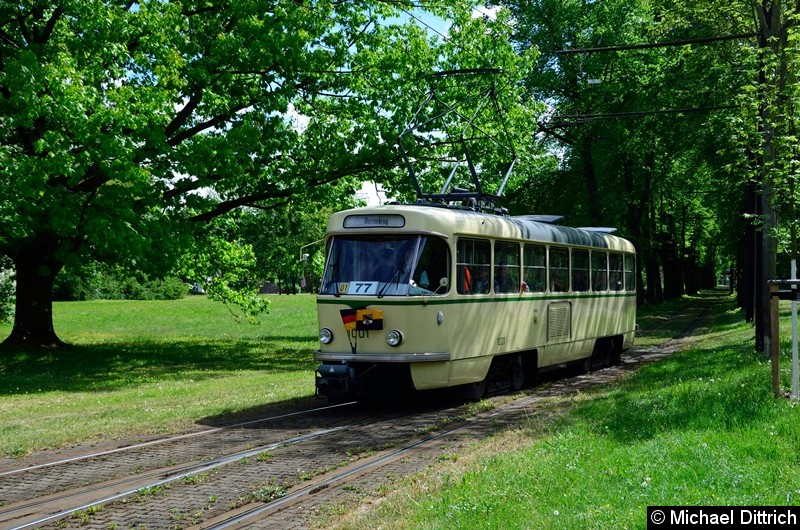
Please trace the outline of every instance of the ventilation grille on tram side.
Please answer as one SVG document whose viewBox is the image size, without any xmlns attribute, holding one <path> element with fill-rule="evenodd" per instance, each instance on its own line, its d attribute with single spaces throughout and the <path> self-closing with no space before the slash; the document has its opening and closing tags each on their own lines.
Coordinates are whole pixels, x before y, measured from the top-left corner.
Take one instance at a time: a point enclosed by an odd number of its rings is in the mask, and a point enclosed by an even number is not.
<svg viewBox="0 0 800 530">
<path fill-rule="evenodd" d="M 565 302 L 556 302 L 550 303 L 548 310 L 548 341 L 568 339 L 571 337 L 571 302 L 563 301 Z"/>
</svg>

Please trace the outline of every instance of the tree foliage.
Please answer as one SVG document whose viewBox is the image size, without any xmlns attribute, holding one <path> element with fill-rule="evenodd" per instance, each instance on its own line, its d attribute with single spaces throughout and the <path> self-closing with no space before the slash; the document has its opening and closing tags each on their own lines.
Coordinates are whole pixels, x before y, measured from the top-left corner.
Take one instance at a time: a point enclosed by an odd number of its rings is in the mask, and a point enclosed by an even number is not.
<svg viewBox="0 0 800 530">
<path fill-rule="evenodd" d="M 223 229 L 204 231 L 197 226 L 245 207 L 277 211 L 301 195 L 305 204 L 344 205 L 362 178 L 377 180 L 402 190 L 404 178 L 395 147 L 396 136 L 411 118 L 423 77 L 433 71 L 477 65 L 508 67 L 509 60 L 521 64 L 498 32 L 505 26 L 473 17 L 470 0 L 450 0 L 426 4 L 425 9 L 452 22 L 448 39 L 433 35 L 408 14 L 418 7 L 411 2 L 247 0 L 226 3 L 199 1 L 64 0 L 51 2 L 0 2 L 0 188 L 5 192 L 0 207 L 0 254 L 13 260 L 17 289 L 14 329 L 8 343 L 60 344 L 51 323 L 52 282 L 62 267 L 92 261 L 113 263 L 149 275 L 172 270 L 179 256 L 190 250 L 195 257 L 197 275 L 225 270 L 238 275 L 234 261 L 256 256 L 241 238 L 199 239 Z M 238 299 L 228 282 L 210 284 L 225 299 Z"/>
<path fill-rule="evenodd" d="M 559 155 L 558 166 L 529 186 L 524 201 L 570 214 L 570 222 L 617 227 L 636 244 L 639 254 L 643 298 L 656 301 L 714 284 L 715 272 L 735 262 L 743 222 L 745 173 L 730 171 L 748 157 L 740 139 L 752 140 L 758 136 L 755 122 L 747 123 L 738 104 L 757 73 L 751 3 L 620 0 L 590 2 L 582 0 L 538 0 L 531 2 L 499 2 L 510 9 L 517 24 L 514 39 L 520 52 L 537 45 L 542 53 L 533 75 L 525 82 L 531 91 L 551 105 L 547 120 L 540 121 L 538 137 Z"/>
</svg>

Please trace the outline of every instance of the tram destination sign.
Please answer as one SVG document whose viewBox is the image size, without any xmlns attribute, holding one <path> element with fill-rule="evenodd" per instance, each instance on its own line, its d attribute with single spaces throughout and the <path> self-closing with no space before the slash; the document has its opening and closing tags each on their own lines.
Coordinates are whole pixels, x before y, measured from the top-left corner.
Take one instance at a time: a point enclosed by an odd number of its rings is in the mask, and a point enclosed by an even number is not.
<svg viewBox="0 0 800 530">
<path fill-rule="evenodd" d="M 405 218 L 401 215 L 391 214 L 387 215 L 361 214 L 359 215 L 350 215 L 345 218 L 343 225 L 346 228 L 402 228 L 405 224 Z"/>
</svg>

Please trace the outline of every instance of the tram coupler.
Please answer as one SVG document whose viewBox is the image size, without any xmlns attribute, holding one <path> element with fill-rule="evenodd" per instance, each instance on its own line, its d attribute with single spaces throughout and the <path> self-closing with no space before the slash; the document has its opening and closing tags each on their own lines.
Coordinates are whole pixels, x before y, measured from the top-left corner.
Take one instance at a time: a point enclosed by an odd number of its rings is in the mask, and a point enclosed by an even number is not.
<svg viewBox="0 0 800 530">
<path fill-rule="evenodd" d="M 352 394 L 353 390 L 353 384 L 355 380 L 355 370 L 345 362 L 341 364 L 328 364 L 322 363 L 317 367 L 315 380 L 316 388 L 316 392 L 318 396 L 337 397 L 343 397 Z"/>
</svg>

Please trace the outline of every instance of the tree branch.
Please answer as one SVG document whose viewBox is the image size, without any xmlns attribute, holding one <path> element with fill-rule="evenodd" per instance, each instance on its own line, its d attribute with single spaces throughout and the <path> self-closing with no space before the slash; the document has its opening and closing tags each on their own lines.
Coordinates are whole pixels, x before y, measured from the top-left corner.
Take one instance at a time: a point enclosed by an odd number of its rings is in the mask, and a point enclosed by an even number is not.
<svg viewBox="0 0 800 530">
<path fill-rule="evenodd" d="M 30 34 L 27 27 L 25 26 L 23 17 L 19 17 L 18 21 L 20 32 L 23 38 L 26 43 L 30 44 L 32 41 Z"/>
<path fill-rule="evenodd" d="M 165 135 L 168 139 L 179 130 L 199 104 L 202 99 L 203 93 L 203 89 L 196 89 L 192 94 L 184 106 L 167 126 L 165 130 Z"/>
<path fill-rule="evenodd" d="M 331 183 L 342 178 L 356 175 L 370 171 L 376 167 L 372 164 L 365 164 L 363 165 L 344 169 L 332 172 L 328 177 L 309 181 L 300 188 L 289 188 L 281 190 L 272 190 L 250 195 L 227 201 L 220 202 L 215 207 L 208 211 L 192 217 L 189 220 L 197 222 L 204 222 L 225 214 L 240 207 L 251 206 L 258 202 L 273 199 L 287 199 L 305 192 L 309 188 Z"/>
<path fill-rule="evenodd" d="M 110 181 L 110 177 L 102 172 L 97 164 L 95 164 L 89 168 L 84 179 L 71 188 L 67 188 L 71 191 L 81 193 L 91 193 L 95 194 L 100 187 Z"/>
<path fill-rule="evenodd" d="M 190 138 L 206 130 L 217 126 L 228 121 L 235 113 L 252 105 L 249 101 L 247 104 L 240 105 L 228 111 L 227 113 L 216 116 L 204 122 L 198 124 L 177 134 L 171 138 L 167 140 L 167 145 L 174 147 L 178 145 L 185 140 Z"/>
<path fill-rule="evenodd" d="M 56 24 L 63 14 L 63 9 L 61 5 L 56 7 L 56 8 L 47 23 L 44 30 L 37 41 L 42 44 L 47 42 L 52 34 Z"/>
<path fill-rule="evenodd" d="M 17 49 L 21 47 L 19 43 L 18 43 L 4 30 L 0 28 L 0 41 L 4 42 L 9 45 Z"/>
</svg>

